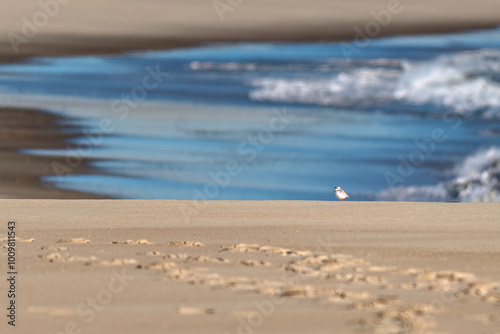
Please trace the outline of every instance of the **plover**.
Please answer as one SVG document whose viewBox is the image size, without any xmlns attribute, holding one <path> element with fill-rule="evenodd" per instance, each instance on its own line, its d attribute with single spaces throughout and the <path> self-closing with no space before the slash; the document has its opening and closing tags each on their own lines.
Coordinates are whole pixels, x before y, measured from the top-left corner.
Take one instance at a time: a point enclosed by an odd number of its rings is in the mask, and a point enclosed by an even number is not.
<svg viewBox="0 0 500 334">
<path fill-rule="evenodd" d="M 343 191 L 340 187 L 336 186 L 334 189 L 335 196 L 340 200 L 343 201 L 346 197 L 349 198 L 351 197 Z"/>
</svg>

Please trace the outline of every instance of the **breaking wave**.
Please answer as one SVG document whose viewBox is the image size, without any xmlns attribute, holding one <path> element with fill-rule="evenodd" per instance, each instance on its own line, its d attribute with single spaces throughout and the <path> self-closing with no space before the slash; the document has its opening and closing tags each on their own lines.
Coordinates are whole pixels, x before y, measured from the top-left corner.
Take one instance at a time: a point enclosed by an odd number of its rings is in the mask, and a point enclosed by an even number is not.
<svg viewBox="0 0 500 334">
<path fill-rule="evenodd" d="M 496 147 L 491 147 L 488 149 L 480 150 L 466 158 L 463 163 L 457 166 L 454 170 L 454 178 L 450 181 L 440 183 L 436 185 L 403 187 L 405 186 L 390 188 L 379 192 L 376 196 L 376 200 L 393 201 L 429 201 L 482 202 L 500 202 L 500 148 Z"/>
<path fill-rule="evenodd" d="M 500 50 L 481 50 L 472 52 L 465 52 L 452 56 L 442 56 L 430 62 L 419 64 L 408 62 L 402 62 L 404 71 L 400 77 L 394 94 L 395 98 L 409 101 L 416 104 L 432 104 L 449 108 L 461 114 L 478 111 L 483 111 L 484 116 L 488 118 L 500 116 L 500 69 Z"/>
<path fill-rule="evenodd" d="M 311 73 L 309 77 L 291 78 L 265 77 L 252 80 L 250 84 L 253 88 L 249 94 L 250 99 L 258 101 L 269 101 L 291 103 L 314 104 L 325 106 L 343 106 L 355 104 L 360 105 L 367 104 L 374 106 L 390 103 L 398 105 L 433 105 L 441 111 L 449 111 L 459 114 L 478 113 L 485 118 L 500 118 L 500 50 L 481 49 L 483 50 L 461 52 L 450 55 L 441 56 L 427 61 L 412 61 L 404 59 L 376 66 L 370 63 L 363 67 L 351 68 L 347 59 L 343 70 L 332 71 L 332 75 L 328 78 Z"/>
<path fill-rule="evenodd" d="M 251 85 L 258 88 L 250 92 L 250 97 L 252 100 L 282 102 L 288 102 L 306 104 L 316 104 L 326 106 L 330 105 L 335 106 L 345 106 L 363 103 L 363 101 L 383 100 L 387 102 L 392 101 L 392 95 L 390 91 L 382 90 L 380 86 L 394 85 L 394 80 L 397 79 L 398 73 L 394 70 L 367 68 L 362 68 L 347 72 L 343 72 L 339 73 L 330 79 L 324 78 L 319 79 L 314 77 L 297 79 L 279 79 L 267 78 L 254 80 Z"/>
</svg>

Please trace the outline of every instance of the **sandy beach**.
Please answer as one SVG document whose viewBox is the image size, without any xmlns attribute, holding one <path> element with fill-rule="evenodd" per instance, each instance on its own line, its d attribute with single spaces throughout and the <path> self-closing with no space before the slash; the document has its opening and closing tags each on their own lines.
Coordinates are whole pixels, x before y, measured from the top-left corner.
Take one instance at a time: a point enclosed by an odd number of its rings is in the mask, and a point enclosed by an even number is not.
<svg viewBox="0 0 500 334">
<path fill-rule="evenodd" d="M 261 333 L 500 333 L 500 205 L 496 203 L 421 203 L 277 201 L 156 201 L 94 200 L 95 195 L 60 190 L 40 181 L 40 177 L 54 175 L 51 164 L 58 159 L 18 153 L 20 149 L 63 148 L 70 139 L 81 135 L 81 129 L 62 124 L 68 119 L 36 109 L 16 109 L 0 108 L 0 216 L 1 310 L 0 333 L 11 333 Z M 233 1 L 231 6 L 213 7 L 215 2 L 198 0 L 176 1 L 66 1 L 4 0 L 0 5 L 0 62 L 23 62 L 26 57 L 122 53 L 127 51 L 189 47 L 206 42 L 249 41 L 329 41 L 358 39 L 370 22 L 386 22 L 372 37 L 405 34 L 449 32 L 496 27 L 500 24 L 500 4 L 495 0 L 459 1 L 400 1 L 399 6 L 387 1 L 269 0 Z M 11 301 L 15 300 L 15 327 L 8 325 Z M 88 161 L 83 161 L 73 172 L 84 175 L 89 170 Z M 8 231 L 15 231 L 15 246 L 9 245 Z M 8 268 L 9 252 L 15 252 L 14 267 Z M 15 299 L 6 296 L 13 287 L 16 293 Z M 15 269 L 15 284 L 9 281 Z"/>
<path fill-rule="evenodd" d="M 5 200 L 0 202 L 1 220 L 16 222 L 18 287 L 17 328 L 10 328 L 2 320 L 2 333 L 110 333 L 162 332 L 253 333 L 327 333 L 335 329 L 335 333 L 500 333 L 500 245 L 499 204 L 376 203 L 267 201 L 220 201 L 195 204 L 189 201 L 34 201 Z M 0 234 L 0 255 L 6 260 L 6 227 Z M 6 291 L 6 282 L 2 279 L 1 290 Z"/>
<path fill-rule="evenodd" d="M 463 1 L 442 0 L 431 3 L 423 1 L 394 1 L 378 0 L 352 2 L 345 0 L 318 0 L 307 2 L 296 0 L 275 0 L 233 1 L 231 6 L 227 1 L 204 1 L 200 0 L 176 1 L 128 1 L 110 0 L 99 2 L 94 0 L 82 2 L 72 1 L 53 1 L 51 6 L 43 6 L 36 0 L 5 0 L 0 6 L 2 14 L 0 22 L 0 61 L 15 61 L 22 57 L 49 55 L 70 55 L 102 53 L 117 53 L 130 50 L 159 49 L 192 46 L 203 42 L 246 41 L 328 41 L 360 39 L 366 38 L 359 30 L 366 33 L 366 25 L 373 21 L 381 21 L 379 32 L 375 27 L 369 38 L 399 34 L 431 33 L 461 31 L 494 27 L 500 24 L 499 3 L 493 0 Z"/>
</svg>

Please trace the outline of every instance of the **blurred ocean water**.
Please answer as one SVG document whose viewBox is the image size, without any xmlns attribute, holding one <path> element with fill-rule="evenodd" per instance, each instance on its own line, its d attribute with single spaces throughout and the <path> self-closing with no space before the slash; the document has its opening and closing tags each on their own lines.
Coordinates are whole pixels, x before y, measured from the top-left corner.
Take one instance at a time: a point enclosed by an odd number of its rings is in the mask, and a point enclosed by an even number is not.
<svg viewBox="0 0 500 334">
<path fill-rule="evenodd" d="M 348 57 L 344 56 L 343 43 L 260 43 L 208 44 L 197 48 L 93 57 L 36 58 L 27 63 L 0 65 L 0 96 L 3 105 L 39 108 L 68 116 L 68 123 L 81 126 L 85 135 L 71 142 L 73 149 L 51 150 L 25 150 L 32 154 L 67 157 L 68 164 L 60 169 L 60 176 L 44 178 L 58 187 L 102 194 L 118 198 L 211 199 L 286 199 L 333 200 L 333 186 L 340 185 L 355 200 L 452 201 L 500 201 L 500 33 L 499 29 L 457 34 L 395 37 L 367 41 L 366 46 Z M 80 157 L 91 159 L 94 173 L 90 175 L 74 175 L 71 164 L 78 163 Z"/>
</svg>

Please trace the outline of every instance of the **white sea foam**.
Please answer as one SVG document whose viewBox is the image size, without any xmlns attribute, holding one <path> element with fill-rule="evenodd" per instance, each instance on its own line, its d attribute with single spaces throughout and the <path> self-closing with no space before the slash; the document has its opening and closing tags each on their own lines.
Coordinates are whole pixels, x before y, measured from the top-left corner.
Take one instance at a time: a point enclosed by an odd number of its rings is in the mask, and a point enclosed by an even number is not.
<svg viewBox="0 0 500 334">
<path fill-rule="evenodd" d="M 500 73 L 500 50 L 480 50 L 471 52 L 465 52 L 449 56 L 442 56 L 432 61 L 421 63 L 403 62 L 403 72 L 400 77 L 394 94 L 395 98 L 417 104 L 432 104 L 449 108 L 460 114 L 485 110 L 483 114 L 487 117 L 500 117 L 500 84 L 492 80 L 492 75 Z"/>
<path fill-rule="evenodd" d="M 390 66 L 375 67 L 370 63 L 363 67 L 334 74 L 329 78 L 311 76 L 304 78 L 287 78 L 265 77 L 251 80 L 250 85 L 254 87 L 248 96 L 253 100 L 338 106 L 344 106 L 354 103 L 358 105 L 368 104 L 372 106 L 382 103 L 389 103 L 423 105 L 427 104 L 434 105 L 445 112 L 450 111 L 458 114 L 479 113 L 486 118 L 500 118 L 500 50 L 482 50 L 462 52 L 439 57 L 425 62 L 403 60 L 391 62 Z"/>
<path fill-rule="evenodd" d="M 390 188 L 380 192 L 376 196 L 376 200 L 397 201 L 448 201 L 471 202 L 500 202 L 500 147 L 491 147 L 488 149 L 482 149 L 469 156 L 459 165 L 453 170 L 454 178 L 450 181 L 440 183 L 436 185 L 401 187 Z"/>
<path fill-rule="evenodd" d="M 346 72 L 342 72 L 329 79 L 311 77 L 307 78 L 293 79 L 265 78 L 253 80 L 250 84 L 257 88 L 250 92 L 250 99 L 262 101 L 289 102 L 307 104 L 330 105 L 348 105 L 352 103 L 357 103 L 374 99 L 381 99 L 390 100 L 392 97 L 391 90 L 385 90 L 381 87 L 393 86 L 398 74 L 396 70 L 389 70 L 381 68 L 361 68 Z"/>
</svg>

